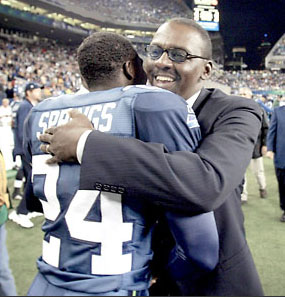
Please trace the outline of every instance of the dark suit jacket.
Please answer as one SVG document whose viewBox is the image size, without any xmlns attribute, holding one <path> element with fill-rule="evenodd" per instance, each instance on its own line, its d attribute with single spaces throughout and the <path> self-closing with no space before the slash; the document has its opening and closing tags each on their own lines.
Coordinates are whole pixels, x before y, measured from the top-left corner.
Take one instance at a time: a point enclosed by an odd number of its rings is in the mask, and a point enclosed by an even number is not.
<svg viewBox="0 0 285 297">
<path fill-rule="evenodd" d="M 275 153 L 274 157 L 274 161 L 275 167 L 281 169 L 285 169 L 285 140 L 284 136 L 285 126 L 285 106 L 281 106 L 283 107 L 279 107 L 275 108 L 271 119 L 269 131 L 267 137 L 267 147 L 269 151 L 273 151 Z"/>
<path fill-rule="evenodd" d="M 24 154 L 23 149 L 23 141 L 24 123 L 26 118 L 33 106 L 31 102 L 29 100 L 25 99 L 20 103 L 19 108 L 17 111 L 15 122 L 16 126 L 15 127 L 15 142 L 14 155 L 22 155 Z"/>
<path fill-rule="evenodd" d="M 240 194 L 242 189 L 241 185 L 245 171 L 252 156 L 253 149 L 261 124 L 261 114 L 259 106 L 253 101 L 234 96 L 229 96 L 217 89 L 203 89 L 193 107 L 201 127 L 203 141 L 195 153 L 189 152 L 178 152 L 168 153 L 162 144 L 144 143 L 135 139 L 123 139 L 95 131 L 90 134 L 86 143 L 83 156 L 80 183 L 80 189 L 95 189 L 109 190 L 111 185 L 120 192 L 124 192 L 132 195 L 134 199 L 144 199 L 164 208 L 182 212 L 191 215 L 214 210 L 220 241 L 219 262 L 215 270 L 207 277 L 195 285 L 195 290 L 189 290 L 189 294 L 196 295 L 264 295 L 255 266 L 245 238 L 243 214 L 241 208 Z"/>
</svg>

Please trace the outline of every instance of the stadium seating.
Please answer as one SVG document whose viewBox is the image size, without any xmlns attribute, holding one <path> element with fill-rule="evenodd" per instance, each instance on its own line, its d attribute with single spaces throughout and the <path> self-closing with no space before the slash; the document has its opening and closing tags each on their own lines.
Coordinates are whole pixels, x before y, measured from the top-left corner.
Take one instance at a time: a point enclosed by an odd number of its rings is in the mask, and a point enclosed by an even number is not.
<svg viewBox="0 0 285 297">
<path fill-rule="evenodd" d="M 285 32 L 283 35 L 272 48 L 268 54 L 265 59 L 265 67 L 268 69 L 274 69 L 278 70 L 281 69 L 285 69 Z"/>
<path fill-rule="evenodd" d="M 91 0 L 78 1 L 72 0 L 61 0 L 63 1 L 51 0 L 55 5 L 59 5 L 63 7 L 78 7 L 87 11 L 93 11 L 109 19 L 114 19 L 119 21 L 137 23 L 146 23 L 159 24 L 172 17 L 192 17 L 192 12 L 188 6 L 183 1 L 175 0 L 170 1 L 160 0 L 127 0 L 129 1 L 121 0 L 117 1 L 105 0 L 99 0 L 95 1 Z"/>
<path fill-rule="evenodd" d="M 7 35 L 0 33 L 0 85 L 2 89 L 2 99 L 5 95 L 3 92 L 7 86 L 7 80 L 13 78 L 15 92 L 18 96 L 23 97 L 23 89 L 27 81 L 35 81 L 45 86 L 45 93 L 44 97 L 55 96 L 65 93 L 70 93 L 75 92 L 80 88 L 81 84 L 78 67 L 76 61 L 76 47 L 62 45 L 50 40 L 40 40 L 20 37 L 16 34 Z M 249 87 L 258 95 L 268 95 L 268 99 L 275 100 L 278 94 L 283 94 L 285 87 L 285 73 L 278 71 L 263 70 L 225 71 L 216 67 L 211 78 L 213 82 L 230 87 L 232 93 L 237 94 L 240 87 Z M 144 50 L 144 44 L 137 43 L 136 46 L 137 50 L 142 54 Z"/>
</svg>

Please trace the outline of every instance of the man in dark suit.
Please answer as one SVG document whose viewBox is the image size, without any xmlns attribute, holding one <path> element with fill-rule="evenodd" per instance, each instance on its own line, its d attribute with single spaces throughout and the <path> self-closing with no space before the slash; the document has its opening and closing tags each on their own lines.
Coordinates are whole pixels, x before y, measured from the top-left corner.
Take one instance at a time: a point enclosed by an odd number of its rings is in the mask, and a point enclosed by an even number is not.
<svg viewBox="0 0 285 297">
<path fill-rule="evenodd" d="M 219 263 L 212 273 L 195 284 L 190 286 L 186 280 L 180 286 L 184 295 L 263 295 L 263 291 L 245 236 L 240 198 L 244 173 L 252 155 L 253 147 L 260 129 L 261 113 L 255 102 L 235 96 L 229 96 L 217 89 L 203 89 L 204 81 L 209 78 L 212 69 L 211 56 L 211 43 L 208 34 L 192 20 L 184 19 L 172 19 L 161 26 L 156 33 L 148 50 L 148 57 L 145 68 L 151 85 L 164 88 L 181 95 L 194 108 L 200 124 L 203 139 L 196 152 L 168 152 L 162 144 L 146 143 L 133 139 L 126 140 L 95 131 L 89 134 L 85 143 L 82 135 L 87 130 L 81 123 L 84 115 L 78 115 L 67 126 L 49 130 L 40 139 L 49 143 L 48 150 L 54 155 L 50 162 L 62 160 L 73 160 L 77 157 L 81 159 L 83 141 L 84 150 L 82 161 L 80 184 L 81 189 L 93 189 L 99 186 L 102 190 L 110 188 L 107 184 L 122 187 L 136 199 L 147 199 L 157 205 L 191 215 L 214 210 L 219 236 Z M 173 57 L 173 48 L 183 50 Z M 43 145 L 42 150 L 47 151 L 47 145 Z"/>
<path fill-rule="evenodd" d="M 280 203 L 280 207 L 283 212 L 280 219 L 281 222 L 285 222 L 285 142 L 284 138 L 285 124 L 285 100 L 280 102 L 280 107 L 275 108 L 272 117 L 270 124 L 269 131 L 267 137 L 267 147 L 268 149 L 267 156 L 274 160 L 275 170 L 278 183 Z"/>
<path fill-rule="evenodd" d="M 264 168 L 263 157 L 266 153 L 267 148 L 266 145 L 266 140 L 268 129 L 269 124 L 267 115 L 264 109 L 260 107 L 262 114 L 262 122 L 261 127 L 253 152 L 252 158 L 250 162 L 250 166 L 257 182 L 259 187 L 260 198 L 267 198 L 266 182 L 266 178 Z M 243 87 L 239 89 L 239 95 L 247 98 L 252 100 L 253 96 L 251 89 L 247 87 Z M 248 199 L 247 183 L 247 179 L 245 174 L 245 181 L 242 195 L 241 196 L 242 203 L 246 203 Z"/>
</svg>

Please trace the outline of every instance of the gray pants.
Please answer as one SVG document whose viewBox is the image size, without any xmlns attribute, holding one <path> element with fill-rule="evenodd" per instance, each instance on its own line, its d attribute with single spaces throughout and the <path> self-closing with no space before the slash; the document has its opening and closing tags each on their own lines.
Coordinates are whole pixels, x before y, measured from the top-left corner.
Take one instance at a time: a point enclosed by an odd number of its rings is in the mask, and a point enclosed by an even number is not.
<svg viewBox="0 0 285 297">
<path fill-rule="evenodd" d="M 8 252 L 6 246 L 6 231 L 5 224 L 4 224 L 0 226 L 0 296 L 16 296 L 17 294 L 13 275 L 9 267 L 9 259 Z"/>
<path fill-rule="evenodd" d="M 253 173 L 258 184 L 260 190 L 264 190 L 266 187 L 266 179 L 264 169 L 263 157 L 259 157 L 261 158 L 251 159 L 250 163 L 250 167 Z M 247 184 L 246 174 L 245 176 L 245 180 L 243 192 L 241 196 L 241 200 L 243 201 L 247 201 L 248 197 Z"/>
</svg>

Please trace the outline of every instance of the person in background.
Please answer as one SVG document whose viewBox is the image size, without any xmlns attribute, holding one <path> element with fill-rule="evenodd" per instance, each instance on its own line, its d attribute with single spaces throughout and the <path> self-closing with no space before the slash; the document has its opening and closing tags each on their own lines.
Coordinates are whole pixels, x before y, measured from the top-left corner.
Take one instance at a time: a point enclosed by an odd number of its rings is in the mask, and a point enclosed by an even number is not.
<svg viewBox="0 0 285 297">
<path fill-rule="evenodd" d="M 11 127 L 12 117 L 12 112 L 9 99 L 8 98 L 4 98 L 0 107 L 0 127 L 4 127 L 7 126 Z"/>
<path fill-rule="evenodd" d="M 0 74 L 0 105 L 2 105 L 2 101 L 5 97 L 6 99 L 5 85 L 6 87 L 6 79 L 3 77 L 5 76 Z"/>
<path fill-rule="evenodd" d="M 13 79 L 9 80 L 8 78 L 7 85 L 7 86 L 5 90 L 6 96 L 9 100 L 9 102 L 12 102 L 14 95 L 14 81 Z"/>
<path fill-rule="evenodd" d="M 11 124 L 14 135 L 14 142 L 16 142 L 15 137 L 16 139 L 16 128 L 17 124 L 16 120 L 17 116 L 17 112 L 20 106 L 20 104 L 22 101 L 19 96 L 15 94 L 13 100 L 10 105 L 12 112 L 12 124 Z"/>
<path fill-rule="evenodd" d="M 166 209 L 193 215 L 213 210 L 219 234 L 219 262 L 213 272 L 194 283 L 186 279 L 179 284 L 180 294 L 187 295 L 248 295 L 260 296 L 264 294 L 255 265 L 245 237 L 244 220 L 240 199 L 244 174 L 249 163 L 261 124 L 261 112 L 255 101 L 235 96 L 230 96 L 217 89 L 204 89 L 204 83 L 209 77 L 212 69 L 211 58 L 212 52 L 211 43 L 208 33 L 193 20 L 178 18 L 169 20 L 158 28 L 147 51 L 148 57 L 144 65 L 150 84 L 169 90 L 183 97 L 194 110 L 201 128 L 202 140 L 195 152 L 170 152 L 160 143 L 147 143 L 137 140 L 120 138 L 97 131 L 91 131 L 85 142 L 84 138 L 90 127 L 82 122 L 84 116 L 75 118 L 66 125 L 60 126 L 40 136 L 41 141 L 45 142 L 41 149 L 52 154 L 50 162 L 81 160 L 82 155 L 80 189 L 91 190 L 97 184 L 103 187 L 119 185 L 128 193 L 134 194 L 133 199 L 149 201 Z M 169 283 L 160 276 L 156 282 L 161 284 L 156 293 L 160 294 L 169 288 Z"/>
<path fill-rule="evenodd" d="M 12 199 L 21 200 L 22 198 L 22 188 L 24 181 L 24 175 L 23 168 L 21 160 L 21 156 L 15 154 L 15 149 L 14 147 L 13 154 L 14 165 L 13 169 L 18 171 L 17 172 L 14 182 L 14 187 L 12 195 Z M 17 94 L 15 94 L 13 100 L 14 101 L 10 104 L 12 111 L 12 128 L 14 139 L 14 143 L 16 143 L 17 119 L 16 121 L 17 116 L 17 112 L 20 106 L 21 100 Z"/>
<path fill-rule="evenodd" d="M 277 95 L 277 97 L 274 102 L 273 105 L 273 109 L 277 107 L 279 107 L 280 103 L 283 99 L 281 98 L 284 96 L 280 95 Z"/>
<path fill-rule="evenodd" d="M 275 107 L 271 120 L 267 137 L 267 152 L 266 156 L 274 160 L 275 171 L 278 183 L 279 197 L 280 207 L 283 212 L 280 218 L 280 222 L 285 222 L 285 140 L 284 136 L 285 130 L 285 97 L 280 103 L 279 107 Z"/>
<path fill-rule="evenodd" d="M 266 147 L 266 140 L 268 129 L 268 119 L 265 111 L 261 107 L 262 117 L 262 122 L 261 127 L 256 143 L 254 147 L 252 158 L 250 162 L 250 167 L 252 171 L 259 186 L 259 192 L 260 198 L 267 198 L 266 182 L 266 178 L 264 168 L 263 157 L 266 153 L 267 148 Z M 252 92 L 248 87 L 244 87 L 239 89 L 239 95 L 240 95 L 249 99 L 253 98 Z M 243 191 L 241 197 L 242 203 L 246 203 L 248 199 L 247 183 L 247 179 L 245 174 L 245 179 Z"/>
<path fill-rule="evenodd" d="M 6 172 L 5 165 L 1 150 L 0 151 L 0 296 L 15 296 L 17 295 L 14 278 L 11 271 L 9 267 L 9 258 L 7 249 L 6 244 L 6 233 L 5 222 L 7 221 L 8 215 L 9 201 L 9 197 L 7 191 L 7 185 Z"/>
<path fill-rule="evenodd" d="M 262 95 L 261 98 L 256 99 L 255 101 L 263 108 L 267 115 L 269 121 L 270 121 L 273 110 L 273 109 L 269 107 L 265 104 L 267 101 L 267 97 L 266 95 Z"/>
<path fill-rule="evenodd" d="M 16 137 L 15 138 L 16 142 L 15 143 L 14 154 L 17 158 L 18 154 L 21 158 L 21 159 L 25 181 L 24 184 L 24 194 L 22 199 L 16 210 L 12 211 L 9 215 L 9 219 L 16 223 L 24 228 L 32 228 L 34 225 L 30 218 L 39 214 L 29 214 L 29 211 L 27 209 L 26 202 L 25 189 L 31 173 L 31 166 L 29 162 L 26 158 L 23 151 L 23 140 L 24 122 L 26 118 L 33 106 L 37 105 L 41 98 L 41 86 L 33 82 L 31 82 L 26 84 L 25 91 L 25 99 L 21 102 L 17 111 L 15 133 Z"/>
<path fill-rule="evenodd" d="M 8 170 L 12 169 L 13 165 L 13 153 L 12 155 L 14 143 L 12 130 L 11 126 L 12 120 L 12 112 L 9 99 L 5 97 L 2 101 L 2 105 L 0 107 L 0 148 L 4 157 L 6 166 L 7 171 Z"/>
</svg>

